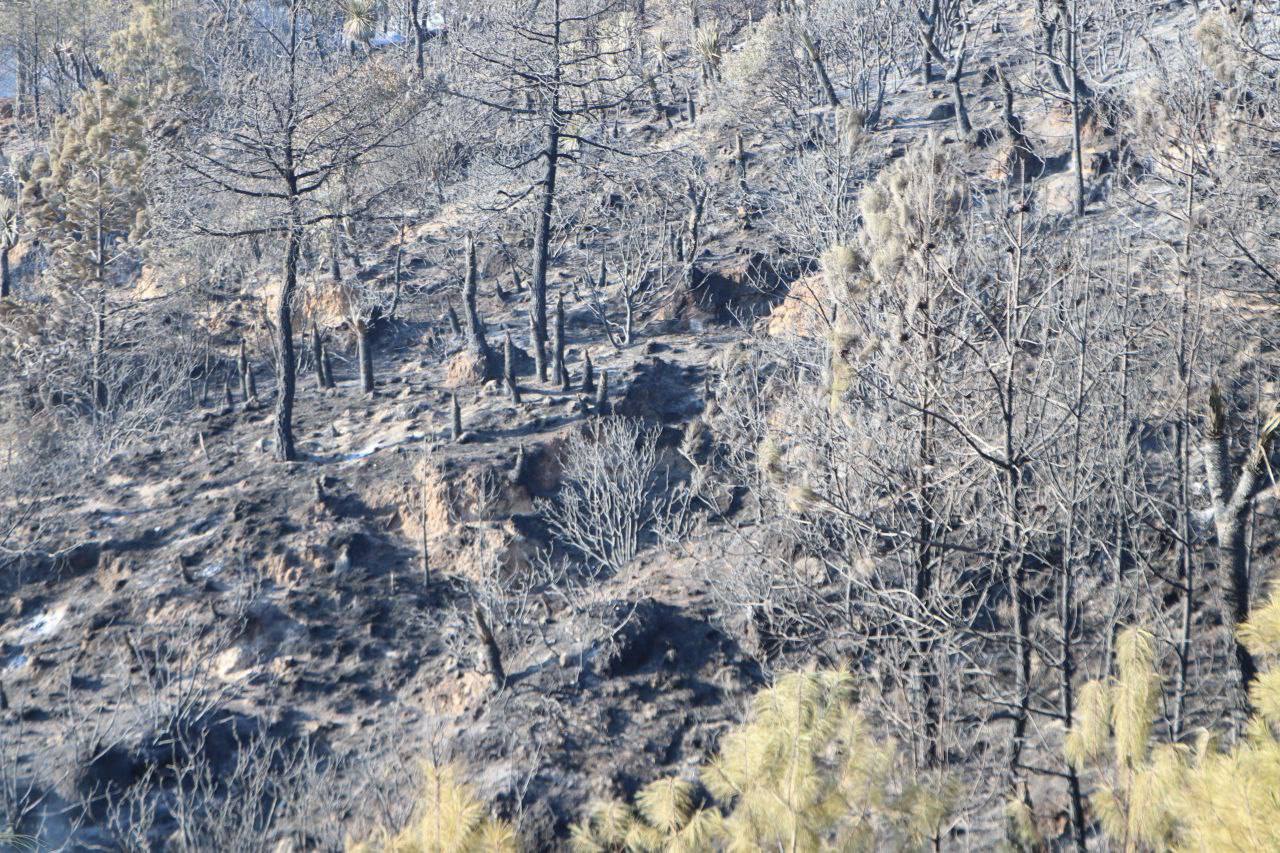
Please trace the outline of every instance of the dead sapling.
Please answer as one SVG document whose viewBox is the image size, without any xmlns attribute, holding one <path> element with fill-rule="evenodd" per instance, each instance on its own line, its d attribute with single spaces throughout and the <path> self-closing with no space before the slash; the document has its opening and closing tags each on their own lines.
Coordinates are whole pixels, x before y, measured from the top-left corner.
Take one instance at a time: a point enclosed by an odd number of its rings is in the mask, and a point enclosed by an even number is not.
<svg viewBox="0 0 1280 853">
<path fill-rule="evenodd" d="M 600 380 L 597 386 L 594 407 L 594 412 L 599 416 L 606 416 L 609 412 L 608 389 L 608 370 L 603 370 L 600 376 Z"/>
<path fill-rule="evenodd" d="M 553 335 L 553 382 L 564 390 L 568 390 L 570 386 L 569 376 L 565 364 L 565 321 L 564 298 L 562 294 L 558 296 L 554 318 Z"/>
<path fill-rule="evenodd" d="M 521 404 L 521 396 L 516 377 L 514 345 L 509 331 L 505 333 L 504 344 L 503 373 L 504 382 L 508 390 L 512 403 Z"/>
<path fill-rule="evenodd" d="M 584 359 L 583 376 L 581 386 L 581 392 L 585 395 L 591 396 L 595 391 L 596 386 L 593 367 L 589 351 L 584 351 Z"/>
<path fill-rule="evenodd" d="M 463 429 L 461 410 L 459 400 L 456 392 L 451 394 L 451 440 L 455 443 L 462 441 Z"/>
</svg>

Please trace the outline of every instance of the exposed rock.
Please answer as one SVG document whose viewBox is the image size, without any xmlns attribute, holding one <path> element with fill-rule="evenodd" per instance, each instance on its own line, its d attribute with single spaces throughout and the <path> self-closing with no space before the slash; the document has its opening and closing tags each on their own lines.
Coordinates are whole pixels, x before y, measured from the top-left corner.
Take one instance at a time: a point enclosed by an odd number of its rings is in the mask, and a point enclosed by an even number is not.
<svg viewBox="0 0 1280 853">
<path fill-rule="evenodd" d="M 666 626 L 662 608 L 652 599 L 644 598 L 634 602 L 622 601 L 607 602 L 595 609 L 593 615 L 599 625 L 598 634 L 595 643 L 600 652 L 595 671 L 603 677 L 617 677 L 635 672 L 659 651 L 658 641 Z"/>
<path fill-rule="evenodd" d="M 925 117 L 925 121 L 940 121 L 954 118 L 956 113 L 954 103 L 950 101 L 936 103 Z"/>
<path fill-rule="evenodd" d="M 772 337 L 796 337 L 817 338 L 826 335 L 828 323 L 834 308 L 827 297 L 828 288 L 821 273 L 806 276 L 792 283 L 785 298 L 776 304 L 768 316 L 767 333 Z"/>
</svg>

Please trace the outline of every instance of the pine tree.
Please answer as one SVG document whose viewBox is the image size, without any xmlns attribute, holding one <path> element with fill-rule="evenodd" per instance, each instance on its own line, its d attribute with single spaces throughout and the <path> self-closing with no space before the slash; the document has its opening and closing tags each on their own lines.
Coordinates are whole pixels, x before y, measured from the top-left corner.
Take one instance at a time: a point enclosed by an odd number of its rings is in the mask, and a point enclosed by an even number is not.
<svg viewBox="0 0 1280 853">
<path fill-rule="evenodd" d="M 164 104 L 176 98 L 189 95 L 197 86 L 197 74 L 191 63 L 186 46 L 177 35 L 169 15 L 155 0 L 135 0 L 126 26 L 111 35 L 101 64 L 117 92 L 132 100 L 138 109 L 154 121 Z"/>
<path fill-rule="evenodd" d="M 679 779 L 660 779 L 640 791 L 634 807 L 613 800 L 594 803 L 586 819 L 572 829 L 572 848 L 583 853 L 642 850 L 785 850 L 789 851 L 901 849 L 917 846 L 937 835 L 950 809 L 951 793 L 948 783 L 932 788 L 898 782 L 899 756 L 894 742 L 874 732 L 854 701 L 853 679 L 846 671 L 787 674 L 753 699 L 750 720 L 724 735 L 719 755 L 699 772 L 702 784 L 714 799 L 714 804 L 701 803 L 695 785 Z"/>
<path fill-rule="evenodd" d="M 147 225 L 142 176 L 145 156 L 144 127 L 135 103 L 105 83 L 98 83 L 77 97 L 73 113 L 55 122 L 47 155 L 37 158 L 23 190 L 22 203 L 26 217 L 48 254 L 48 272 L 57 304 L 70 319 L 67 336 L 90 340 L 92 405 L 96 412 L 109 403 L 104 364 L 108 352 L 108 319 L 120 309 L 118 291 L 136 259 L 137 247 Z"/>
<path fill-rule="evenodd" d="M 1107 834 L 1123 849 L 1224 850 L 1280 850 L 1280 846 L 1280 730 L 1280 640 L 1280 590 L 1238 630 L 1238 636 L 1256 658 L 1272 662 L 1250 686 L 1254 714 L 1241 739 L 1228 749 L 1222 749 L 1215 734 L 1203 731 L 1192 745 L 1153 742 L 1162 684 L 1152 635 L 1131 627 L 1117 640 L 1116 677 L 1088 683 L 1082 691 L 1078 719 L 1063 747 L 1068 759 L 1078 768 L 1094 767 L 1104 779 L 1091 798 Z"/>
<path fill-rule="evenodd" d="M 423 783 L 413 814 L 407 826 L 395 834 L 383 828 L 373 839 L 350 847 L 351 853 L 438 853 L 514 853 L 519 849 L 518 836 L 509 823 L 489 816 L 472 788 L 459 780 L 456 767 L 426 763 L 423 768 Z"/>
</svg>

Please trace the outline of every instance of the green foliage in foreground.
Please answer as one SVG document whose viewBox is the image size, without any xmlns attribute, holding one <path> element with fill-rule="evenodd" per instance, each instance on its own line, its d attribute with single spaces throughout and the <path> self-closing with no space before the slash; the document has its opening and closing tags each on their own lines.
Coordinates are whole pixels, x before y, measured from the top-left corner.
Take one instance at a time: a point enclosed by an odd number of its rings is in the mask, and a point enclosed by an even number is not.
<svg viewBox="0 0 1280 853">
<path fill-rule="evenodd" d="M 899 781 L 904 776 L 896 745 L 872 730 L 856 704 L 851 676 L 842 670 L 787 674 L 754 698 L 748 720 L 723 736 L 719 755 L 698 772 L 700 784 L 676 778 L 660 779 L 640 790 L 633 803 L 611 800 L 592 803 L 586 818 L 572 829 L 572 848 L 580 853 L 618 851 L 704 851 L 778 849 L 787 851 L 909 849 L 922 847 L 942 832 L 954 797 L 947 783 L 932 788 Z M 467 853 L 471 851 L 515 851 L 520 845 L 512 826 L 490 817 L 472 789 L 460 782 L 452 768 L 428 765 L 414 816 L 400 832 L 380 831 L 370 840 L 350 847 L 351 853 Z"/>
<path fill-rule="evenodd" d="M 1077 767 L 1097 766 L 1105 782 L 1090 798 L 1107 834 L 1124 850 L 1280 850 L 1280 668 L 1274 665 L 1280 653 L 1280 594 L 1238 629 L 1240 637 L 1258 659 L 1271 662 L 1250 688 L 1254 713 L 1242 738 L 1226 749 L 1212 733 L 1203 732 L 1194 745 L 1158 743 L 1152 739 L 1161 687 L 1154 638 L 1144 630 L 1129 628 L 1117 642 L 1116 677 L 1088 683 L 1082 691 L 1079 716 L 1064 746 L 1068 759 Z"/>
<path fill-rule="evenodd" d="M 609 800 L 593 804 L 587 819 L 573 828 L 573 848 L 581 853 L 616 851 L 696 851 L 778 849 L 787 851 L 900 849 L 920 846 L 940 832 L 953 800 L 947 785 L 932 790 L 913 783 L 899 783 L 899 757 L 895 744 L 872 731 L 856 704 L 851 676 L 843 671 L 787 674 L 755 697 L 748 721 L 724 736 L 719 755 L 699 771 L 699 778 L 712 800 L 701 803 L 697 786 L 681 779 L 660 779 L 643 789 L 632 804 Z"/>
<path fill-rule="evenodd" d="M 386 853 L 506 853 L 514 853 L 520 848 L 514 829 L 506 822 L 490 817 L 484 804 L 470 787 L 460 781 L 454 767 L 426 764 L 424 768 L 422 785 L 414 812 L 407 826 L 397 832 L 380 829 L 371 840 L 348 847 L 350 853 L 372 853 L 377 850 Z"/>
</svg>

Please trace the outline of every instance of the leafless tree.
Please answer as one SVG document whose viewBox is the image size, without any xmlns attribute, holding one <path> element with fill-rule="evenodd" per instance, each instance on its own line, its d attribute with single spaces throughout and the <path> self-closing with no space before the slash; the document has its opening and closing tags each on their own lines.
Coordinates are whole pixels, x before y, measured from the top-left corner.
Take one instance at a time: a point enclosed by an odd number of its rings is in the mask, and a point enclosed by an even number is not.
<svg viewBox="0 0 1280 853">
<path fill-rule="evenodd" d="M 535 347 L 544 349 L 548 340 L 547 311 L 547 273 L 550 262 L 553 220 L 563 165 L 581 160 L 585 149 L 610 150 L 615 146 L 589 133 L 589 122 L 629 100 L 635 84 L 624 71 L 607 64 L 626 48 L 602 45 L 600 35 L 607 18 L 623 10 L 621 0 L 524 0 L 514 3 L 477 3 L 451 40 L 467 73 L 451 87 L 458 96 L 498 112 L 512 123 L 517 142 L 496 152 L 498 165 L 517 174 L 534 165 L 540 170 L 538 178 L 518 193 L 502 192 L 511 204 L 535 194 L 535 228 L 530 278 L 534 317 Z M 523 143 L 531 129 L 540 137 L 532 149 Z"/>
<path fill-rule="evenodd" d="M 296 458 L 292 422 L 296 383 L 293 314 L 306 231 L 318 225 L 365 214 L 392 189 L 392 182 L 365 186 L 344 210 L 336 213 L 322 202 L 322 191 L 352 170 L 384 156 L 418 110 L 410 90 L 397 89 L 392 79 L 377 80 L 373 63 L 347 62 L 340 54 L 322 49 L 316 24 L 302 0 L 291 0 L 280 13 L 259 16 L 246 9 L 226 15 L 223 39 L 210 59 L 218 69 L 210 81 L 217 98 L 195 101 L 185 109 L 184 122 L 204 131 L 197 145 L 183 137 L 166 150 L 177 168 L 170 210 L 173 228 L 189 228 L 207 236 L 230 239 L 271 237 L 281 239 L 278 284 L 271 300 L 276 364 L 274 435 L 276 457 L 286 462 Z"/>
</svg>

